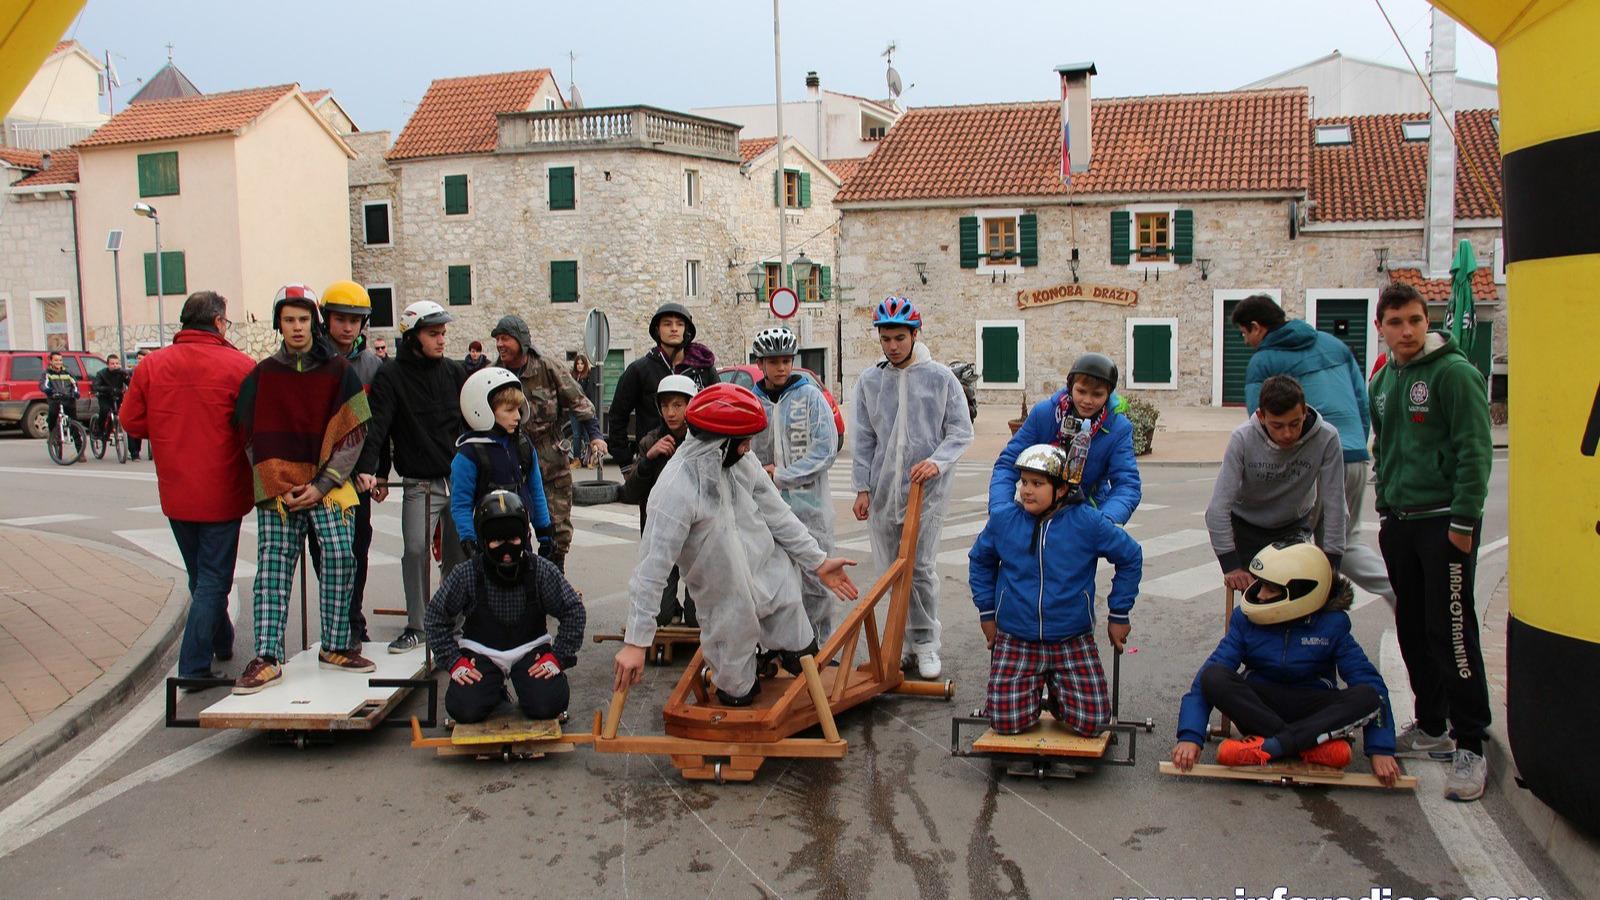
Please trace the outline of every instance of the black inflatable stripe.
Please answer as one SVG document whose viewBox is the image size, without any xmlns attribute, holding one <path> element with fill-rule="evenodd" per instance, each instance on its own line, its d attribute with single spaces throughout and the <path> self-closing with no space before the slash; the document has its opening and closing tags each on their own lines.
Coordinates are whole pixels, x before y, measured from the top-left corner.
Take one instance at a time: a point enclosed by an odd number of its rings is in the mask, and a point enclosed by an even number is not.
<svg viewBox="0 0 1600 900">
<path fill-rule="evenodd" d="M 1508 261 L 1513 262 L 1595 253 L 1600 253 L 1600 131 L 1553 140 L 1512 152 L 1504 157 L 1505 213 L 1503 228 Z"/>
<path fill-rule="evenodd" d="M 1600 644 L 1545 631 L 1510 617 L 1508 628 L 1508 713 L 1507 730 L 1517 768 L 1527 786 L 1543 802 L 1592 835 L 1600 836 L 1600 781 L 1583 762 L 1584 749 L 1600 745 L 1600 719 L 1593 687 L 1600 683 Z"/>
</svg>

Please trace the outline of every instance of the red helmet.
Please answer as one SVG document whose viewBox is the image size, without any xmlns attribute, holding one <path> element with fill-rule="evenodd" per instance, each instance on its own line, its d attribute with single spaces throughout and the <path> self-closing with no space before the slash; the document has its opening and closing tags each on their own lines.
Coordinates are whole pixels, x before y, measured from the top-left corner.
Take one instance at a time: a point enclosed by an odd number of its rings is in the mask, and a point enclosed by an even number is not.
<svg viewBox="0 0 1600 900">
<path fill-rule="evenodd" d="M 761 433 L 767 427 L 767 416 L 761 403 L 750 390 L 732 383 L 718 383 L 697 392 L 687 407 L 687 422 L 698 429 L 726 437 L 746 437 Z"/>
</svg>

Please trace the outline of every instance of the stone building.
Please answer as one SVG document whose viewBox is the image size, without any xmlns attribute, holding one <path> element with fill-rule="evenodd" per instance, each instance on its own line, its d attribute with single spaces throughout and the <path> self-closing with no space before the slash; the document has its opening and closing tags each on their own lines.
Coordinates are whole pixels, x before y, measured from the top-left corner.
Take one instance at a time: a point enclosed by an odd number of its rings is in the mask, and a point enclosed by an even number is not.
<svg viewBox="0 0 1600 900">
<path fill-rule="evenodd" d="M 513 312 L 528 321 L 541 352 L 568 356 L 581 349 L 584 318 L 590 309 L 603 309 L 610 319 L 612 350 L 604 368 L 611 385 L 624 365 L 650 348 L 647 322 L 660 303 L 678 301 L 692 310 L 701 339 L 725 362 L 743 360 L 752 333 L 774 321 L 764 302 L 765 282 L 754 292 L 747 274 L 753 265 L 773 263 L 773 278 L 789 276 L 776 265 L 779 201 L 789 218 L 790 259 L 800 247 L 821 266 L 816 279 L 831 278 L 834 257 L 833 198 L 840 179 L 809 153 L 790 145 L 781 165 L 774 150 L 742 156 L 736 125 L 645 106 L 568 109 L 548 69 L 435 81 L 390 149 L 379 159 L 380 136 L 351 136 L 358 155 L 349 168 L 353 275 L 374 293 L 374 326 L 382 330 L 411 302 L 426 299 L 446 304 L 454 315 L 449 352 L 460 355 L 473 338 L 487 343 L 497 318 Z M 837 321 L 820 297 L 804 306 L 797 326 L 817 366 L 836 365 Z M 812 295 L 830 293 L 819 281 Z"/>
<path fill-rule="evenodd" d="M 79 300 L 78 249 L 74 231 L 73 198 L 77 188 L 77 155 L 73 150 L 31 151 L 0 148 L 0 184 L 5 185 L 0 201 L 0 349 L 84 349 L 84 324 Z"/>
<path fill-rule="evenodd" d="M 925 337 L 937 359 L 972 358 L 981 372 L 980 397 L 987 402 L 1033 402 L 1061 385 L 1073 358 L 1085 351 L 1107 352 L 1122 365 L 1123 390 L 1167 406 L 1241 403 L 1243 372 L 1250 352 L 1227 319 L 1234 302 L 1253 293 L 1268 293 L 1293 317 L 1304 316 L 1346 340 L 1366 366 L 1373 359 L 1372 305 L 1391 268 L 1414 266 L 1433 279 L 1440 273 L 1423 259 L 1431 222 L 1423 221 L 1430 148 L 1403 144 L 1399 117 L 1362 117 L 1352 126 L 1360 138 L 1341 148 L 1318 143 L 1305 88 L 1091 100 L 1089 65 L 1069 67 L 1072 185 L 1060 179 L 1063 125 L 1058 101 L 911 109 L 843 187 L 835 202 L 842 212 L 839 277 L 855 290 L 844 327 L 846 380 L 879 358 L 870 330 L 871 303 L 889 294 L 909 295 L 923 310 Z M 1477 175 L 1464 191 L 1498 202 L 1498 169 L 1481 159 L 1489 113 L 1458 116 Z M 1470 205 L 1441 223 L 1473 241 L 1485 268 L 1492 265 L 1499 222 Z M 1482 314 L 1492 320 L 1498 302 L 1491 290 Z"/>
</svg>

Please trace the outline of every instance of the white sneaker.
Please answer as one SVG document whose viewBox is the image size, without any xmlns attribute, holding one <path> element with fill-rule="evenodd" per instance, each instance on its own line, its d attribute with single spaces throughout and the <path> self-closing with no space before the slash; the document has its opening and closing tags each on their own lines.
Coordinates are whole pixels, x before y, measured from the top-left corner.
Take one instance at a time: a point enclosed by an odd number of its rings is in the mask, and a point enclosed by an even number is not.
<svg viewBox="0 0 1600 900">
<path fill-rule="evenodd" d="M 1465 749 L 1457 749 L 1454 754 L 1452 772 L 1447 778 L 1444 793 L 1447 799 L 1460 802 L 1471 802 L 1479 799 L 1484 794 L 1487 774 L 1487 764 L 1485 758 L 1481 755 Z"/>
<path fill-rule="evenodd" d="M 942 664 L 936 644 L 914 644 L 913 653 L 919 676 L 926 681 L 938 678 L 942 670 Z"/>
</svg>

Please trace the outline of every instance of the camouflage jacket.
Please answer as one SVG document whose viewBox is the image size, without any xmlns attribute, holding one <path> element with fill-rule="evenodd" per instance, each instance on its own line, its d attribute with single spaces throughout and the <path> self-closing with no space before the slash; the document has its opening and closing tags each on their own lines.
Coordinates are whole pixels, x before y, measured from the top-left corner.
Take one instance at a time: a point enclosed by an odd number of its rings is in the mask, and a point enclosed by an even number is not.
<svg viewBox="0 0 1600 900">
<path fill-rule="evenodd" d="M 523 428 L 537 448 L 550 446 L 560 439 L 561 427 L 567 417 L 575 415 L 585 426 L 591 439 L 600 435 L 594 406 L 565 367 L 556 364 L 529 348 L 526 362 L 516 373 L 520 379 L 531 410 Z"/>
</svg>

